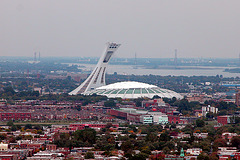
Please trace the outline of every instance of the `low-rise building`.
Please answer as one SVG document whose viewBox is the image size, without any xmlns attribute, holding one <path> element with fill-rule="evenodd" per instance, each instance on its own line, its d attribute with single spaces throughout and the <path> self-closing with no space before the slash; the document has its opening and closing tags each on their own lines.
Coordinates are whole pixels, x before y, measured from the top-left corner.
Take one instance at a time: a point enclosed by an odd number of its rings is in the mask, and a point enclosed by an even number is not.
<svg viewBox="0 0 240 160">
<path fill-rule="evenodd" d="M 31 113 L 27 112 L 23 113 L 25 112 L 4 112 L 0 113 L 0 118 L 2 121 L 17 120 L 31 120 Z"/>
<path fill-rule="evenodd" d="M 226 133 L 222 133 L 222 138 L 225 139 L 231 140 L 234 136 L 238 136 L 238 134 L 237 133 L 233 133 L 225 132 Z"/>
<path fill-rule="evenodd" d="M 201 139 L 206 138 L 208 137 L 208 133 L 193 133 L 193 136 Z"/>
<path fill-rule="evenodd" d="M 168 122 L 168 116 L 165 114 L 161 112 L 149 112 L 147 113 L 153 117 L 153 123 L 156 124 L 167 124 Z"/>
<path fill-rule="evenodd" d="M 230 124 L 231 122 L 231 118 L 230 120 L 231 116 L 227 115 L 225 116 L 218 116 L 217 119 L 218 123 L 219 123 L 223 125 Z"/>
<path fill-rule="evenodd" d="M 107 126 L 107 124 L 103 123 L 91 123 L 93 124 L 89 123 L 73 123 L 75 124 L 71 124 L 70 123 L 69 128 L 72 128 L 74 130 L 82 130 L 86 128 L 92 128 L 97 130 L 102 128 L 106 128 Z M 112 124 L 112 127 L 114 127 L 118 128 L 120 126 L 117 124 Z"/>
<path fill-rule="evenodd" d="M 188 155 L 199 156 L 197 155 L 201 154 L 202 150 L 201 148 L 189 148 L 188 150 L 187 148 L 186 154 Z"/>
<path fill-rule="evenodd" d="M 141 115 L 140 118 L 140 122 L 144 124 L 152 124 L 153 122 L 153 116 L 151 115 Z"/>
<path fill-rule="evenodd" d="M 236 147 L 218 147 L 218 153 L 217 151 L 219 158 L 220 159 L 224 160 L 225 159 L 229 159 L 234 158 L 235 155 L 238 151 Z"/>
<path fill-rule="evenodd" d="M 8 144 L 1 143 L 0 146 L 0 151 L 6 150 L 4 151 L 8 150 Z"/>
</svg>

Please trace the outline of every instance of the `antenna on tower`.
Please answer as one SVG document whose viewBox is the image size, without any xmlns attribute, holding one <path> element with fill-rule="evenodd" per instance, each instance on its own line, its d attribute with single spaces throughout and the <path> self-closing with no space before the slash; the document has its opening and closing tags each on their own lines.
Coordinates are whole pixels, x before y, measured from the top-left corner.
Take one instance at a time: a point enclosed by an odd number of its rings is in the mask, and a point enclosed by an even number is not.
<svg viewBox="0 0 240 160">
<path fill-rule="evenodd" d="M 240 68 L 240 52 L 239 55 L 238 65 Z"/>
<path fill-rule="evenodd" d="M 137 54 L 135 52 L 135 59 L 134 64 L 137 65 Z"/>
<path fill-rule="evenodd" d="M 178 64 L 177 63 L 177 49 L 175 49 L 175 56 L 174 61 L 175 69 L 176 69 Z"/>
<path fill-rule="evenodd" d="M 37 53 L 35 51 L 34 53 L 34 62 L 36 62 L 36 57 Z"/>
<path fill-rule="evenodd" d="M 134 64 L 133 68 L 136 69 L 137 69 L 137 54 L 135 52 Z"/>
</svg>

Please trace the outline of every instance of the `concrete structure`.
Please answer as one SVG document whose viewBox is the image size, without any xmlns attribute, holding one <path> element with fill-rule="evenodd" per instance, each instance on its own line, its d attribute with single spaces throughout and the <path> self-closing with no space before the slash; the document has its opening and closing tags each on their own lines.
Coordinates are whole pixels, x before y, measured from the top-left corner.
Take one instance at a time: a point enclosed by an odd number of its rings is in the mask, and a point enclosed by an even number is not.
<svg viewBox="0 0 240 160">
<path fill-rule="evenodd" d="M 154 85 L 149 85 L 149 84 L 131 81 L 126 81 L 124 82 L 119 82 L 100 87 L 85 93 L 89 95 L 94 94 L 96 94 L 106 96 L 110 98 L 116 98 L 118 97 L 124 99 L 134 99 L 143 97 L 152 98 L 156 95 L 160 97 L 172 98 L 175 97 L 178 99 L 182 99 L 183 97 L 179 94 L 173 91 L 167 89 L 163 89 L 158 87 Z"/>
<path fill-rule="evenodd" d="M 167 124 L 168 122 L 168 116 L 165 114 L 161 112 L 149 112 L 147 113 L 153 117 L 153 123 L 158 124 Z"/>
<path fill-rule="evenodd" d="M 166 115 L 162 115 L 160 116 L 159 117 L 159 121 L 158 119 L 159 124 L 167 124 L 168 122 L 168 116 Z"/>
<path fill-rule="evenodd" d="M 153 98 L 156 94 L 160 97 L 164 97 L 171 98 L 175 97 L 178 99 L 184 98 L 181 95 L 173 91 L 165 89 L 160 88 L 156 86 L 143 83 L 135 82 L 120 82 L 108 85 L 105 85 L 105 77 L 107 66 L 111 58 L 114 53 L 118 48 L 121 44 L 111 43 L 107 43 L 106 47 L 104 51 L 95 68 L 90 75 L 81 85 L 71 92 L 68 94 L 73 95 L 82 94 L 89 95 L 96 94 L 106 96 L 110 98 L 116 98 L 118 97 L 124 99 L 133 99 L 143 97 Z"/>
<path fill-rule="evenodd" d="M 152 124 L 153 122 L 153 116 L 151 115 L 141 115 L 140 118 L 140 122 L 144 124 Z"/>
<path fill-rule="evenodd" d="M 106 49 L 105 47 L 104 51 L 95 68 L 87 79 L 78 87 L 76 89 L 69 93 L 71 95 L 84 94 L 88 91 L 89 91 L 93 90 L 97 88 L 105 85 L 105 77 L 107 66 L 111 58 L 114 53 L 118 48 L 121 45 L 116 43 L 110 43 L 110 42 L 106 44 Z"/>
</svg>

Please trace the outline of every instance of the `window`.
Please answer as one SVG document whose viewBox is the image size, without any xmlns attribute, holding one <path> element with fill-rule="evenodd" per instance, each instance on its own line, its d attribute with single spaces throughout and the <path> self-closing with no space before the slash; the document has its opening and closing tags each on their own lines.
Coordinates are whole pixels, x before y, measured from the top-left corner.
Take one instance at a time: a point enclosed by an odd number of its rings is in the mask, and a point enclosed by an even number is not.
<svg viewBox="0 0 240 160">
<path fill-rule="evenodd" d="M 140 94 L 140 89 L 135 89 L 134 92 L 134 94 Z"/>
<path fill-rule="evenodd" d="M 129 89 L 126 93 L 127 94 L 132 94 L 133 93 L 133 89 Z"/>
<path fill-rule="evenodd" d="M 150 89 L 148 89 L 149 94 L 150 93 L 155 93 Z"/>
<path fill-rule="evenodd" d="M 109 61 L 113 53 L 113 51 L 108 51 L 105 57 L 103 62 L 106 63 Z"/>
<path fill-rule="evenodd" d="M 124 89 L 122 90 L 117 94 L 124 94 L 126 91 L 126 89 Z"/>
<path fill-rule="evenodd" d="M 143 94 L 147 94 L 148 93 L 144 87 L 142 90 L 142 92 Z"/>
</svg>

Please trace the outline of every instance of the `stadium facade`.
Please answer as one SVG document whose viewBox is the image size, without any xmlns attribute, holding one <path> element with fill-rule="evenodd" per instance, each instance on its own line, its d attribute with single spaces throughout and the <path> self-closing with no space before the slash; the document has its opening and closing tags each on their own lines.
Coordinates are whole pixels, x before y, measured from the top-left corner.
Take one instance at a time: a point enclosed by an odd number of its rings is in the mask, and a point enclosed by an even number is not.
<svg viewBox="0 0 240 160">
<path fill-rule="evenodd" d="M 181 99 L 182 97 L 181 95 L 173 91 L 167 89 L 163 89 L 158 87 L 154 85 L 150 85 L 145 83 L 135 82 L 129 81 L 125 81 L 127 82 L 119 82 L 111 84 L 97 88 L 94 90 L 86 92 L 88 95 L 94 94 L 106 96 L 110 98 L 114 98 L 118 97 L 124 99 L 133 99 L 143 97 L 153 98 L 156 95 L 160 97 L 172 98 L 175 97 L 178 99 Z"/>
</svg>

